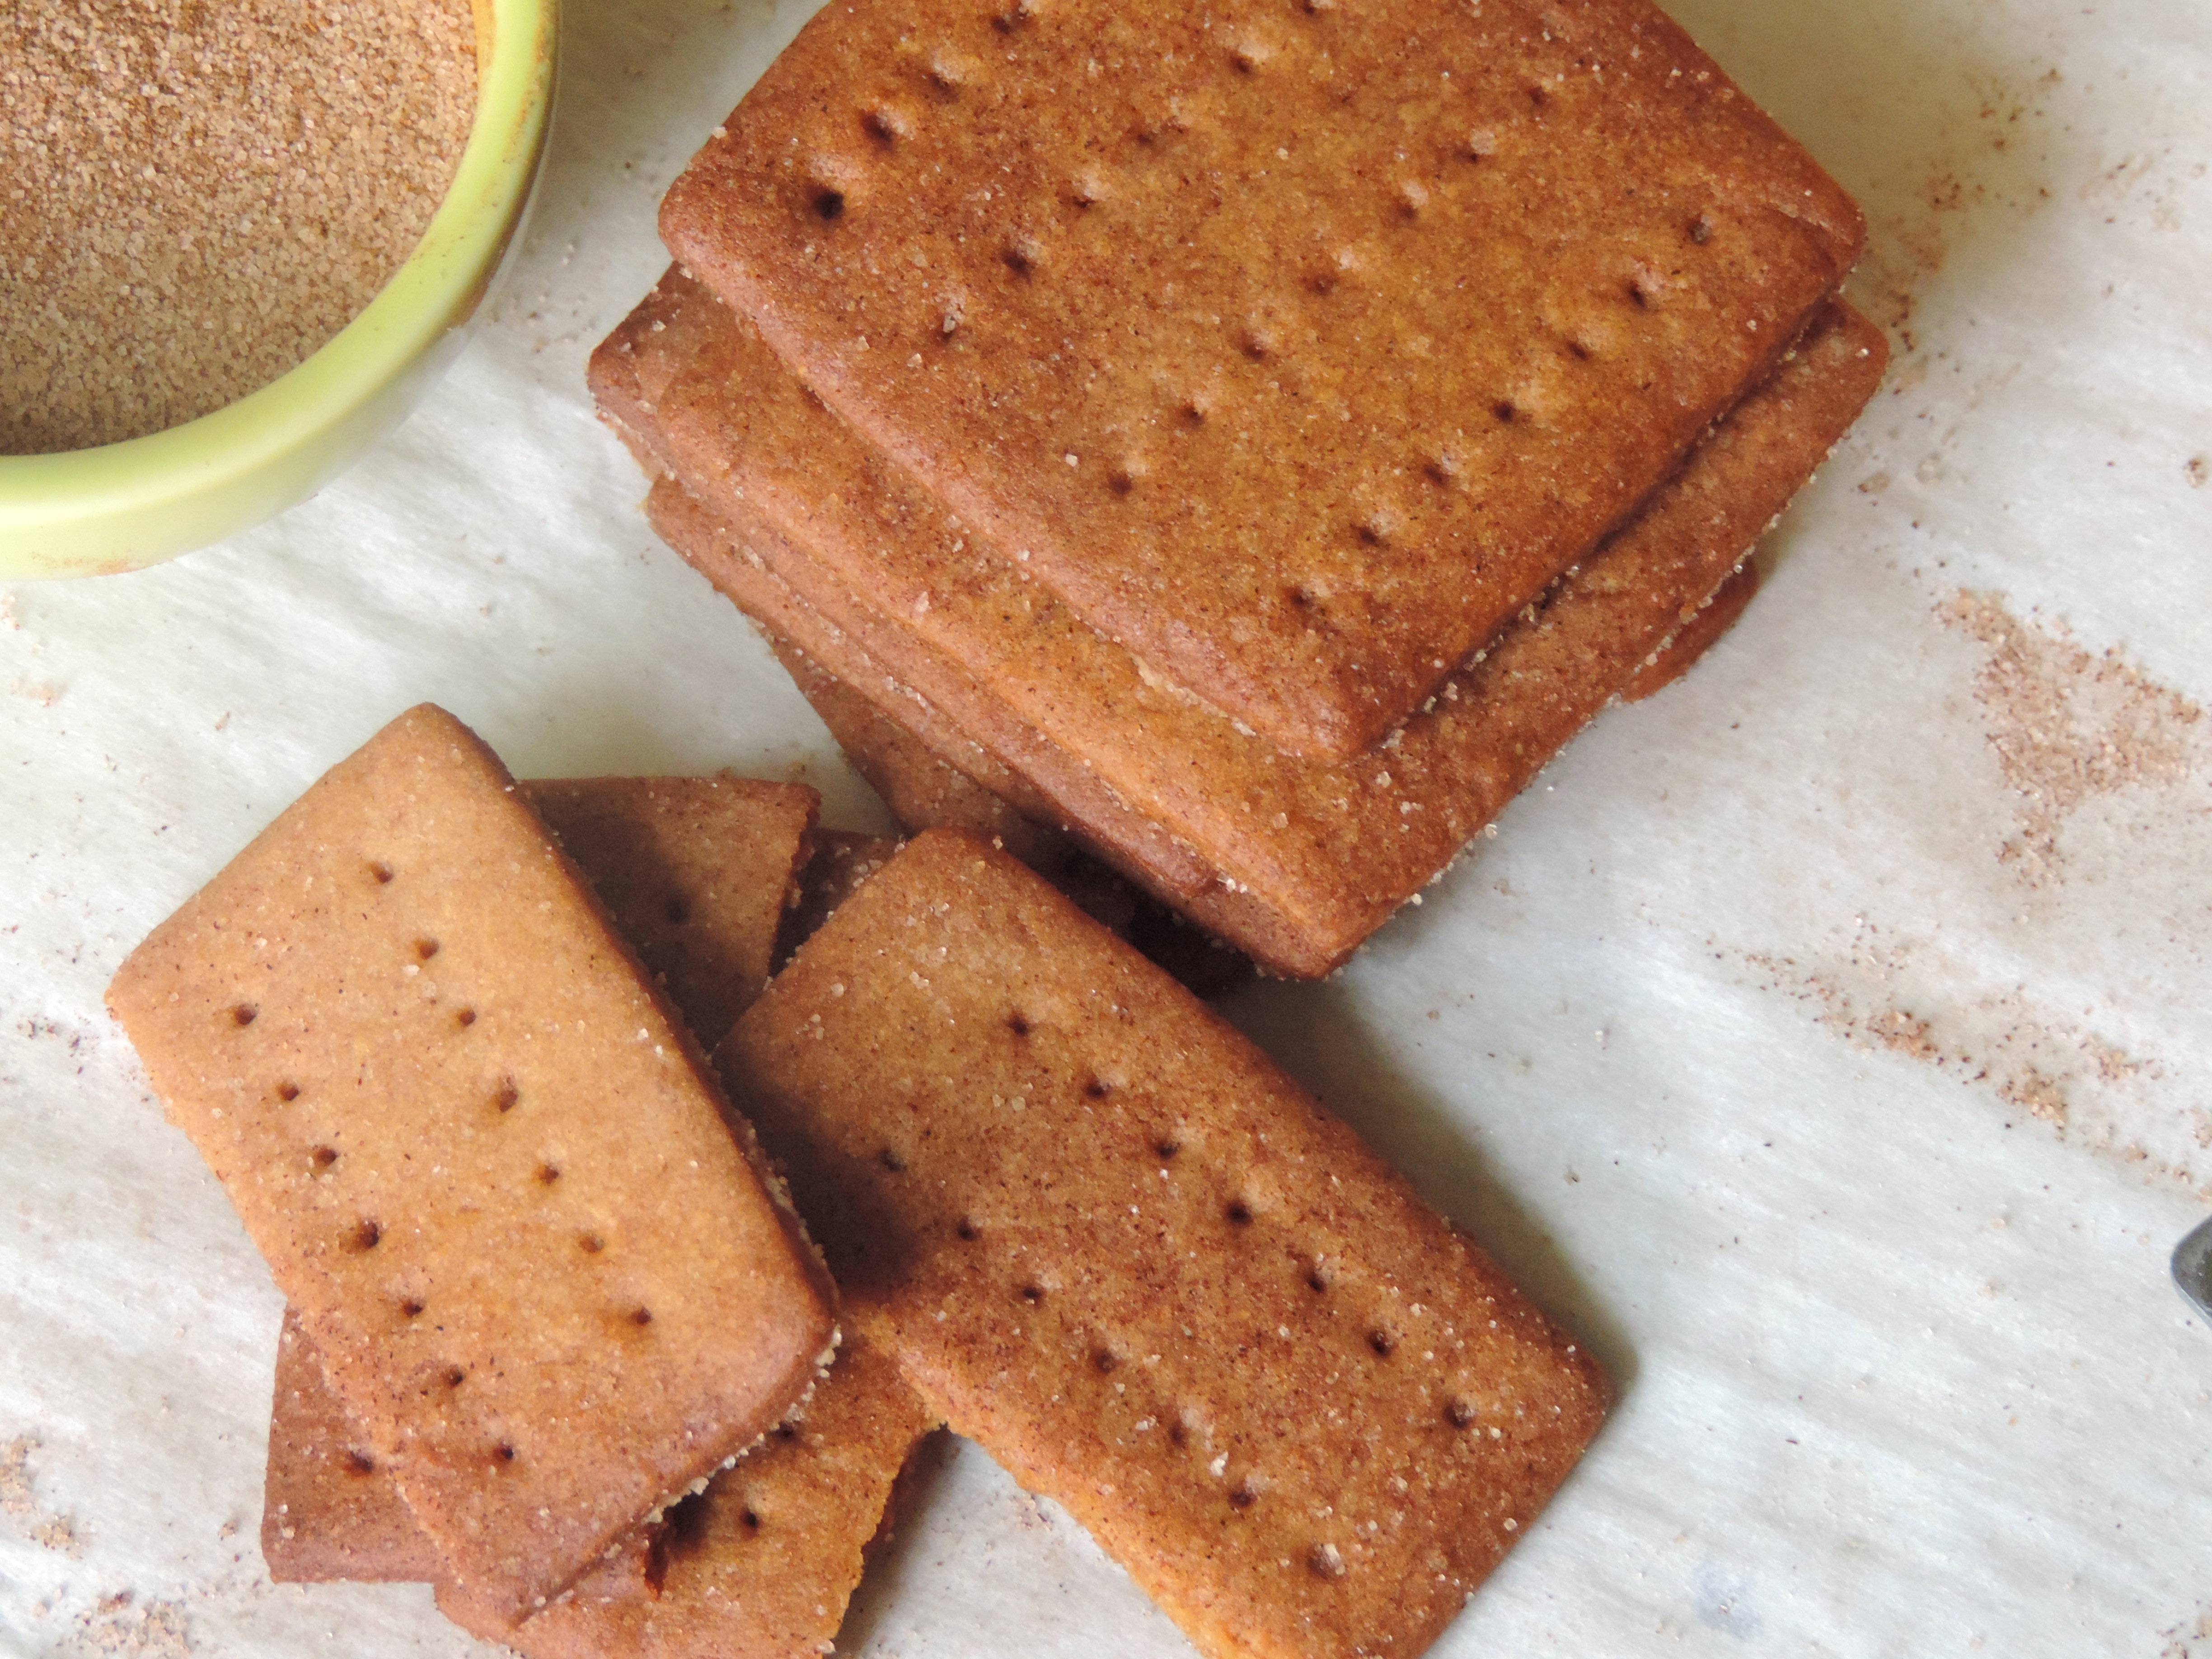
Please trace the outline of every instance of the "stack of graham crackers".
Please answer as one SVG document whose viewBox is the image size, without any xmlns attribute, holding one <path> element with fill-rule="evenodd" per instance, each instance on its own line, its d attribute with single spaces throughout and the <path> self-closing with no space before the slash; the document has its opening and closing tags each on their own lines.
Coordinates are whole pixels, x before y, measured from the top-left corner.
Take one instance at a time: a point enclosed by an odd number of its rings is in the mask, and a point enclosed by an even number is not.
<svg viewBox="0 0 2212 1659">
<path fill-rule="evenodd" d="M 1886 355 L 1881 334 L 1834 297 L 1863 234 L 1856 208 L 1680 30 L 1642 0 L 1117 6 L 1108 0 L 855 0 L 812 21 L 671 189 L 661 228 L 679 264 L 594 356 L 594 394 L 656 479 L 648 507 L 661 534 L 761 624 L 1024 817 L 1058 830 L 1275 974 L 1323 975 L 1432 878 L 1595 712 L 1635 684 L 1715 597 L 1741 605 L 1747 553 L 1871 396 Z"/>
<path fill-rule="evenodd" d="M 790 1659 L 829 1650 L 911 1449 L 939 1423 L 970 1436 L 1030 1489 L 1062 1503 L 1208 1656 L 1301 1659 L 1425 1648 L 1563 1481 L 1600 1425 L 1604 1384 L 1595 1365 L 1361 1142 L 1180 985 L 1010 854 L 969 832 L 933 830 L 901 849 L 814 836 L 811 792 L 720 778 L 518 784 L 459 721 L 428 705 L 405 714 L 319 781 L 132 953 L 108 995 L 172 1116 L 209 1159 L 290 1304 L 277 1362 L 263 1548 L 278 1578 L 429 1579 L 454 1620 L 536 1659 Z M 774 942 L 811 908 L 813 930 L 770 981 Z M 730 1021 L 710 1066 L 691 1032 Z"/>
</svg>

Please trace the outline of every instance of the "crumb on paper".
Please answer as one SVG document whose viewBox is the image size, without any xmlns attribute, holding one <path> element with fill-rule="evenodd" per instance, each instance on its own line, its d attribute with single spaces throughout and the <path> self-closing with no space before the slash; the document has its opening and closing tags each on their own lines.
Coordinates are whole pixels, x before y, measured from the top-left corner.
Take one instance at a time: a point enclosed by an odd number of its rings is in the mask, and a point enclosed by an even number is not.
<svg viewBox="0 0 2212 1659">
<path fill-rule="evenodd" d="M 27 1471 L 29 1455 L 39 1443 L 32 1436 L 17 1437 L 0 1450 L 0 1513 L 14 1518 L 24 1518 L 36 1514 Z"/>
<path fill-rule="evenodd" d="M 34 1543 L 73 1559 L 82 1557 L 83 1542 L 73 1516 L 43 1511 L 35 1497 L 30 1468 L 31 1455 L 40 1444 L 34 1436 L 20 1436 L 0 1449 L 0 1514 L 18 1523 L 24 1534 Z"/>
<path fill-rule="evenodd" d="M 86 1654 L 127 1656 L 127 1659 L 188 1659 L 194 1650 L 188 1624 L 179 1602 L 156 1601 L 140 1603 L 131 1589 L 104 1595 L 92 1610 L 79 1615 L 65 1651 Z"/>
</svg>

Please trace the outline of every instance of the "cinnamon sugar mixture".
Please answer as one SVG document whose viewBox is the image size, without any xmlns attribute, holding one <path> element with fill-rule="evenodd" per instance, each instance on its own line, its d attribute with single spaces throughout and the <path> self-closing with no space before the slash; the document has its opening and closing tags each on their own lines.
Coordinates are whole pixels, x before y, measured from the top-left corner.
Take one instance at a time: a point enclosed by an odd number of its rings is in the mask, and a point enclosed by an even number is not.
<svg viewBox="0 0 2212 1659">
<path fill-rule="evenodd" d="M 473 21 L 466 0 L 0 0 L 0 454 L 56 453 L 147 434 L 207 413 L 271 381 L 328 340 L 369 302 L 422 237 L 456 168 L 474 112 Z"/>
<path fill-rule="evenodd" d="M 2098 658 L 2060 635 L 2024 623 L 2007 611 L 1997 595 L 1961 591 L 1938 610 L 1942 622 L 1969 635 L 1990 653 L 1975 679 L 1975 695 L 1989 726 L 1989 740 L 2006 781 L 2020 798 L 2018 836 L 1998 855 L 2035 886 L 2062 875 L 2057 836 L 2065 819 L 2092 799 L 2135 787 L 2179 783 L 2191 770 L 2203 712 L 2198 706 L 2149 680 L 2112 650 Z"/>
</svg>

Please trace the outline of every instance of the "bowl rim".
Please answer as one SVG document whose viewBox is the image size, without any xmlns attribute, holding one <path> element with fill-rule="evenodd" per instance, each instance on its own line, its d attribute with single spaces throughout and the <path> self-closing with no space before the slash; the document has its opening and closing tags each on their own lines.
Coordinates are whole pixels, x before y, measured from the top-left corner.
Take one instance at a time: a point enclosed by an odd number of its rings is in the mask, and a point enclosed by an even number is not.
<svg viewBox="0 0 2212 1659">
<path fill-rule="evenodd" d="M 497 269 L 535 177 L 549 129 L 558 0 L 471 0 L 478 64 L 475 112 L 453 178 L 418 244 L 368 305 L 319 349 L 270 383 L 208 414 L 159 432 L 82 449 L 0 459 L 0 532 L 151 508 L 246 477 L 337 426 L 473 311 Z"/>
</svg>

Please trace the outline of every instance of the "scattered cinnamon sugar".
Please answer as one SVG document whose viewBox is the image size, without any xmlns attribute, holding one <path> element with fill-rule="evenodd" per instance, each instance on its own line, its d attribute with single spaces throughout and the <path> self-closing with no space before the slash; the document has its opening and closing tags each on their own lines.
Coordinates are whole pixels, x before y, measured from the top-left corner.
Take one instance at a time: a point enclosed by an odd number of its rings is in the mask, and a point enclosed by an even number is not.
<svg viewBox="0 0 2212 1659">
<path fill-rule="evenodd" d="M 75 449 L 152 433 L 209 412 L 271 381 L 328 340 L 373 299 L 421 238 L 455 171 L 474 111 L 473 18 L 465 0 L 8 0 L 0 6 L 0 454 Z"/>
<path fill-rule="evenodd" d="M 2006 781 L 2020 796 L 2018 835 L 2000 850 L 2000 860 L 2014 866 L 2032 886 L 2060 874 L 2057 836 L 2065 819 L 2092 799 L 2136 786 L 2177 783 L 2190 773 L 2202 710 L 2197 704 L 2150 681 L 2112 650 L 2095 656 L 2063 636 L 2024 623 L 2007 611 L 1996 595 L 1960 591 L 1939 609 L 1943 622 L 1968 634 L 1990 652 L 1975 678 L 1975 695 L 1988 724 L 1989 741 Z"/>
<path fill-rule="evenodd" d="M 2184 1186 L 2212 1202 L 2212 1113 L 2197 1109 L 2177 1118 L 2160 1085 L 2171 1069 L 2158 1059 L 2134 1055 L 2084 1022 L 2092 1011 L 2073 1014 L 2014 989 L 1980 988 L 1961 981 L 1961 963 L 1934 939 L 1899 935 L 1861 917 L 1848 945 L 1799 957 L 1764 951 L 1741 952 L 1742 963 L 1763 976 L 1762 988 L 1803 1004 L 1818 1024 L 1858 1046 L 1899 1054 L 1974 1088 L 1989 1090 L 2007 1109 L 2007 1127 L 2021 1118 L 2039 1121 L 2066 1142 L 2135 1167 L 2148 1179 Z"/>
</svg>

